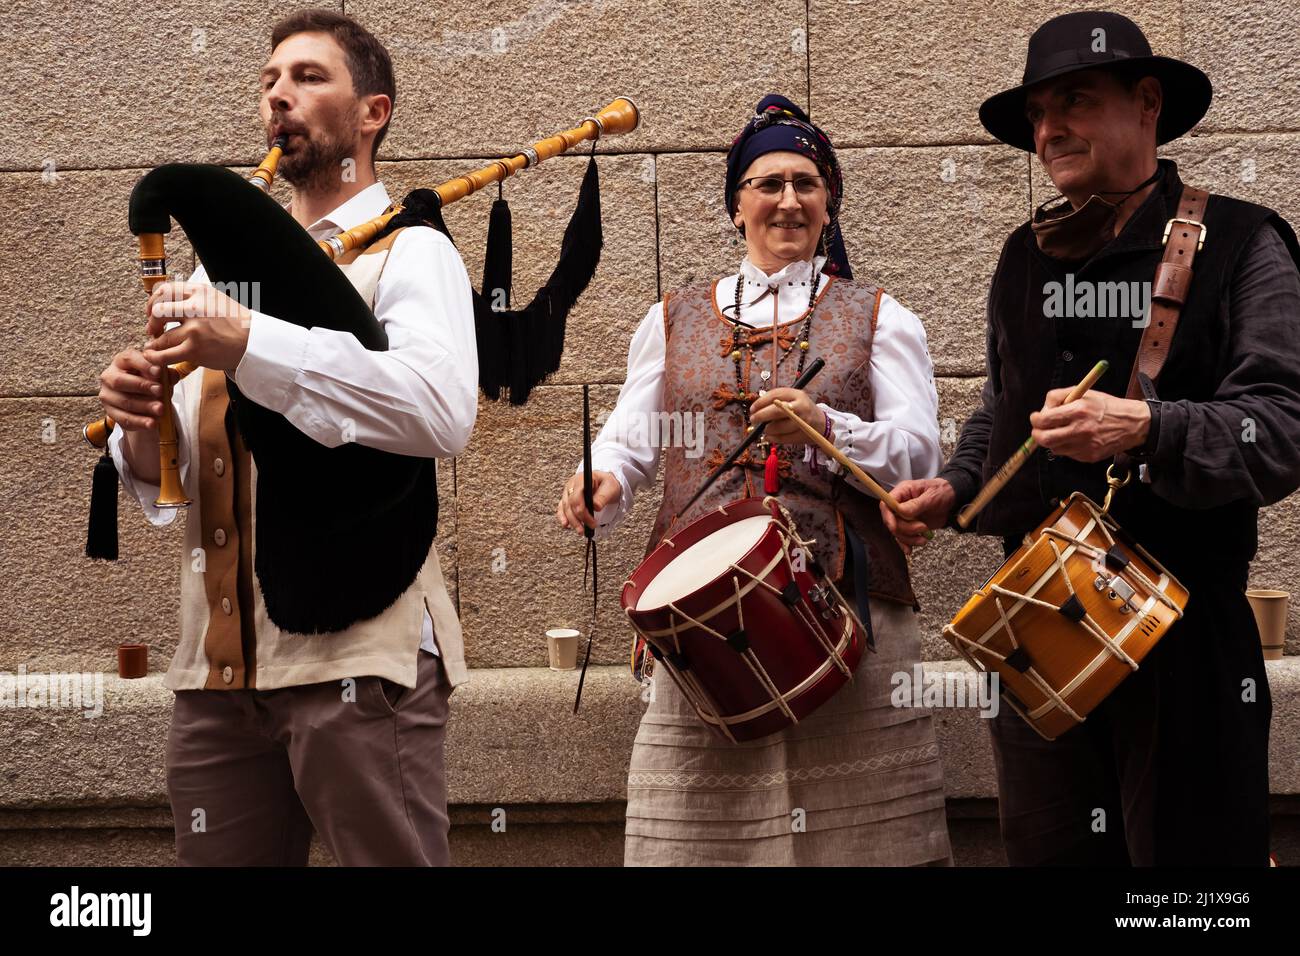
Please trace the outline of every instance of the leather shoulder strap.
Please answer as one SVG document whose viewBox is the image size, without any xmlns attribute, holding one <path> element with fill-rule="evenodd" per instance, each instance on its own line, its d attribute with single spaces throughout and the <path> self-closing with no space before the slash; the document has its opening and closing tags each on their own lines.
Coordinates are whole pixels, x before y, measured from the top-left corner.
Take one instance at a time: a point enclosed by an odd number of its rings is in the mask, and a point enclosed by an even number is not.
<svg viewBox="0 0 1300 956">
<path fill-rule="evenodd" d="M 1156 270 L 1152 291 L 1148 322 L 1141 339 L 1126 393 L 1128 399 L 1142 399 L 1142 391 L 1138 381 L 1139 371 L 1155 382 L 1166 359 L 1193 276 L 1192 266 L 1196 253 L 1203 247 L 1207 233 L 1204 217 L 1209 195 L 1206 191 L 1185 185 L 1174 216 L 1167 224 L 1164 236 L 1165 248 L 1164 255 Z"/>
</svg>

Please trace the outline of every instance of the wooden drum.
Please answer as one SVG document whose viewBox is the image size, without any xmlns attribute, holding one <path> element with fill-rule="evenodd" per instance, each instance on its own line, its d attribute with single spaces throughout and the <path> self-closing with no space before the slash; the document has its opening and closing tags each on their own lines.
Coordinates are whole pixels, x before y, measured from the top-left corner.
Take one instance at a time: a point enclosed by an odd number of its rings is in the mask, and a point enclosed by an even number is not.
<svg viewBox="0 0 1300 956">
<path fill-rule="evenodd" d="M 659 667 L 664 667 L 701 718 L 713 731 L 734 742 L 756 739 L 780 731 L 807 716 L 850 681 L 863 653 L 864 631 L 856 616 L 814 560 L 807 542 L 800 539 L 791 518 L 775 499 L 752 497 L 714 509 L 662 541 L 624 584 L 620 602 Z"/>
<path fill-rule="evenodd" d="M 942 633 L 976 669 L 997 673 L 1003 698 L 1044 738 L 1052 740 L 1081 723 L 1140 663 L 1183 612 L 1189 592 L 1134 541 L 1088 497 L 1077 492 L 1059 506 L 966 604 Z"/>
</svg>

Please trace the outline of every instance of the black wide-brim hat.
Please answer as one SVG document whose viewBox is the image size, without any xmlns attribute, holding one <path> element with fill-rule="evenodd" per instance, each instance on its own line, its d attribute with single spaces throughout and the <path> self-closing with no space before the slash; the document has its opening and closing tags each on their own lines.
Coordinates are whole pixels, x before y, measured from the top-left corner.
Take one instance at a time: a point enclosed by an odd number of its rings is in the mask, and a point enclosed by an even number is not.
<svg viewBox="0 0 1300 956">
<path fill-rule="evenodd" d="M 1146 37 L 1134 22 L 1119 14 L 1099 11 L 1064 14 L 1045 23 L 1030 38 L 1022 84 L 988 98 L 979 109 L 980 120 L 989 133 L 1004 143 L 1029 152 L 1035 152 L 1033 130 L 1024 113 L 1028 89 L 1040 82 L 1087 69 L 1123 66 L 1157 78 L 1162 85 L 1163 103 L 1157 129 L 1158 146 L 1170 141 L 1191 130 L 1207 112 L 1212 98 L 1212 86 L 1206 74 L 1192 65 L 1172 58 L 1153 55 Z"/>
</svg>

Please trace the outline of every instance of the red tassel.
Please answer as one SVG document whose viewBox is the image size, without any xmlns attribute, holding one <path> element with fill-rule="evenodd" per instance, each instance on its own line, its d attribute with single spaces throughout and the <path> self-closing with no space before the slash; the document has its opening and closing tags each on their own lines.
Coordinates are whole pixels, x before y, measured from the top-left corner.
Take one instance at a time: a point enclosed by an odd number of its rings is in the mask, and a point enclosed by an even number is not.
<svg viewBox="0 0 1300 956">
<path fill-rule="evenodd" d="M 765 464 L 765 494 L 770 495 L 776 495 L 780 493 L 779 461 L 776 444 L 771 444 Z"/>
</svg>

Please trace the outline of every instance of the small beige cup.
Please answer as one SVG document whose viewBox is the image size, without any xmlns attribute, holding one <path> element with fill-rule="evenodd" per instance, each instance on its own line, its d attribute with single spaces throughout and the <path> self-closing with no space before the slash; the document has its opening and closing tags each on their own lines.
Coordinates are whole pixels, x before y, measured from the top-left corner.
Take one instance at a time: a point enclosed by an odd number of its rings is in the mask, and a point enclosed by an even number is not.
<svg viewBox="0 0 1300 956">
<path fill-rule="evenodd" d="M 546 631 L 548 646 L 550 670 L 574 670 L 577 665 L 577 654 L 580 635 L 579 631 L 567 628 L 559 628 Z"/>
<path fill-rule="evenodd" d="M 1288 615 L 1289 593 L 1285 591 L 1252 589 L 1246 592 L 1256 618 L 1263 649 L 1263 655 L 1266 660 L 1277 660 L 1282 659 Z"/>
</svg>

